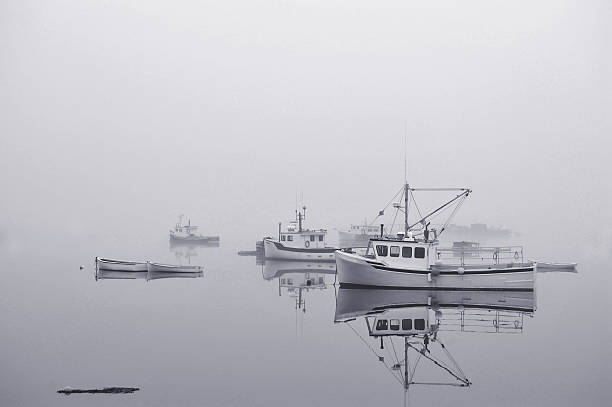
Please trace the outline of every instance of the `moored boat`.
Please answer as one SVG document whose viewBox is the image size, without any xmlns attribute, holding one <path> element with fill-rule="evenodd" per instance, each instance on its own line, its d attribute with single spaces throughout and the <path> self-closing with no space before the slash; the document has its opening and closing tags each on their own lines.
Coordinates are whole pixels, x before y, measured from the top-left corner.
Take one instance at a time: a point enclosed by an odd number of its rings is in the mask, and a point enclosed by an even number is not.
<svg viewBox="0 0 612 407">
<path fill-rule="evenodd" d="M 96 270 L 124 271 L 127 272 L 147 272 L 147 266 L 146 262 L 140 262 L 124 261 L 108 259 L 96 257 L 95 262 L 96 266 Z"/>
<path fill-rule="evenodd" d="M 158 272 L 175 273 L 201 273 L 203 270 L 201 266 L 191 265 L 172 265 L 156 263 L 150 262 L 146 262 L 148 273 Z"/>
<path fill-rule="evenodd" d="M 285 230 L 282 230 L 280 222 L 279 227 L 278 239 L 274 239 L 269 237 L 264 238 L 264 251 L 266 259 L 296 260 L 317 261 L 335 261 L 334 253 L 336 249 L 335 247 L 328 247 L 326 244 L 327 229 L 307 229 L 303 227 L 305 216 L 306 207 L 303 207 L 303 212 L 297 212 L 297 219 L 289 224 Z"/>
<path fill-rule="evenodd" d="M 215 245 L 219 243 L 219 236 L 206 236 L 197 233 L 199 227 L 191 224 L 191 220 L 188 220 L 188 224 L 184 225 L 182 223 L 182 219 L 183 215 L 181 215 L 174 228 L 169 233 L 171 242 L 174 243 L 208 244 Z"/>
<path fill-rule="evenodd" d="M 429 230 L 430 218 L 454 204 L 455 208 L 452 212 L 451 217 L 472 191 L 466 188 L 422 189 L 412 188 L 405 184 L 403 193 L 404 205 L 394 204 L 396 208 L 404 213 L 404 229 L 396 238 L 384 237 L 371 239 L 365 255 L 342 251 L 336 251 L 336 258 L 338 278 L 341 286 L 405 287 L 434 289 L 522 290 L 533 291 L 534 273 L 534 263 L 522 261 L 522 247 L 489 248 L 469 247 L 479 251 L 478 255 L 465 256 L 466 250 L 462 246 L 459 257 L 457 248 L 443 249 L 438 248 L 438 237 L 444 231 L 445 225 L 439 230 Z M 410 225 L 408 219 L 409 197 L 414 197 L 413 192 L 418 190 L 432 191 L 457 191 L 458 195 Z M 442 260 L 449 256 L 454 262 L 446 263 Z M 491 256 L 490 262 L 486 263 L 484 253 Z M 506 253 L 511 257 L 505 261 L 501 257 Z"/>
</svg>

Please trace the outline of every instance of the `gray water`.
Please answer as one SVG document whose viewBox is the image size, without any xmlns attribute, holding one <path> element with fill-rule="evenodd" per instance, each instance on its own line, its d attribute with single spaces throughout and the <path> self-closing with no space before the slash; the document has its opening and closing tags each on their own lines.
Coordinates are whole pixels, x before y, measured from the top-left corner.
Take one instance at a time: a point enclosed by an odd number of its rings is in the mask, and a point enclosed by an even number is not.
<svg viewBox="0 0 612 407">
<path fill-rule="evenodd" d="M 325 276 L 327 288 L 307 291 L 304 295 L 305 307 L 296 307 L 296 300 L 284 289 L 279 297 L 278 280 L 264 281 L 262 265 L 255 265 L 255 258 L 236 256 L 237 248 L 251 249 L 258 231 L 249 232 L 253 239 L 222 233 L 220 248 L 198 248 L 189 259 L 179 258 L 170 249 L 164 232 L 153 235 L 130 232 L 100 232 L 85 236 L 54 236 L 53 230 L 18 238 L 23 244 L 3 245 L 1 266 L 0 405 L 13 406 L 123 405 L 127 406 L 338 405 L 403 405 L 404 391 L 355 334 L 344 324 L 334 324 L 335 296 L 334 275 Z M 525 318 L 523 332 L 516 335 L 464 333 L 445 333 L 442 338 L 473 384 L 469 388 L 430 386 L 412 387 L 408 393 L 409 405 L 607 405 L 612 357 L 610 323 L 607 313 L 611 304 L 607 291 L 610 274 L 602 253 L 597 256 L 572 258 L 580 263 L 578 274 L 554 273 L 537 275 L 537 309 L 532 318 Z M 206 268 L 202 279 L 136 280 L 94 280 L 93 256 L 111 254 L 115 257 L 201 264 Z M 55 391 L 64 386 L 87 388 L 110 386 L 135 386 L 142 390 L 130 395 L 59 395 Z M 359 320 L 352 322 L 361 335 L 367 336 L 366 324 Z M 535 256 L 540 249 L 534 245 L 528 251 Z"/>
</svg>

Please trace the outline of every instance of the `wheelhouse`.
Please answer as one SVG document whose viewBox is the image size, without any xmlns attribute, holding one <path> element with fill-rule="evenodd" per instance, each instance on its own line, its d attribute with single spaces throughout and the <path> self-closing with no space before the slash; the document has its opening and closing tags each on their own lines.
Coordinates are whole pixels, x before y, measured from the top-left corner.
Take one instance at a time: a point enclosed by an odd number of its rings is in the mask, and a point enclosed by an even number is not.
<svg viewBox="0 0 612 407">
<path fill-rule="evenodd" d="M 375 256 L 376 260 L 390 266 L 398 266 L 404 268 L 410 268 L 420 270 L 427 270 L 430 266 L 430 254 L 435 258 L 435 251 L 434 242 L 425 242 L 414 239 L 410 240 L 388 239 L 371 239 L 370 244 Z"/>
<path fill-rule="evenodd" d="M 366 319 L 368 325 L 369 335 L 377 337 L 382 336 L 389 336 L 394 335 L 401 336 L 425 334 L 429 333 L 436 328 L 430 323 L 431 317 L 430 312 L 427 307 L 416 307 L 414 308 L 401 308 L 387 311 L 372 318 Z"/>
<path fill-rule="evenodd" d="M 322 248 L 326 247 L 326 235 L 327 231 L 323 229 L 317 230 L 311 230 L 305 229 L 301 231 L 284 231 L 279 234 L 280 242 L 285 245 L 290 247 L 309 248 Z"/>
</svg>

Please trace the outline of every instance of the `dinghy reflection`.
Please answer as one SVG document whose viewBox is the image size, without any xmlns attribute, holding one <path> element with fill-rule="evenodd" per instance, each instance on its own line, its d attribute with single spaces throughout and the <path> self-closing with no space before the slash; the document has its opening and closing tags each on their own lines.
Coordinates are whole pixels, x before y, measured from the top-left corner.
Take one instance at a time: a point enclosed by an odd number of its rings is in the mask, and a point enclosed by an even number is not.
<svg viewBox="0 0 612 407">
<path fill-rule="evenodd" d="M 524 316 L 532 317 L 536 309 L 535 291 L 424 290 L 414 289 L 391 289 L 339 288 L 337 292 L 335 316 L 335 323 L 347 325 L 359 338 L 402 386 L 406 397 L 409 387 L 416 385 L 441 385 L 469 387 L 472 383 L 448 349 L 441 340 L 445 332 L 515 334 L 523 332 Z M 367 328 L 366 335 L 362 335 L 359 328 L 352 323 L 362 317 Z"/>
<path fill-rule="evenodd" d="M 95 274 L 95 280 L 127 280 L 140 279 L 148 281 L 153 280 L 173 278 L 199 278 L 203 276 L 203 271 L 195 272 L 177 272 L 155 271 L 152 270 L 143 272 L 129 272 L 109 270 L 102 269 L 98 269 Z"/>
<path fill-rule="evenodd" d="M 295 298 L 295 308 L 306 312 L 305 294 L 310 291 L 326 289 L 329 283 L 333 284 L 336 271 L 335 263 L 325 262 L 312 262 L 281 260 L 266 260 L 263 267 L 263 279 L 270 281 L 276 279 L 278 280 L 278 294 L 282 297 L 282 291 L 286 291 L 290 297 Z"/>
</svg>

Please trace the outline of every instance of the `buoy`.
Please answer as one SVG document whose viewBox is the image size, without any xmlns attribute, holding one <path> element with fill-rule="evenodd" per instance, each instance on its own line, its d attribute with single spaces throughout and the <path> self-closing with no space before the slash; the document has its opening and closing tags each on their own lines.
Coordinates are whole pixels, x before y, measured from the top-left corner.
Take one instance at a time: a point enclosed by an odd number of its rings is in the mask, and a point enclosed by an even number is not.
<svg viewBox="0 0 612 407">
<path fill-rule="evenodd" d="M 82 266 L 81 264 L 79 267 L 80 270 L 83 270 L 84 268 L 83 264 Z"/>
</svg>

